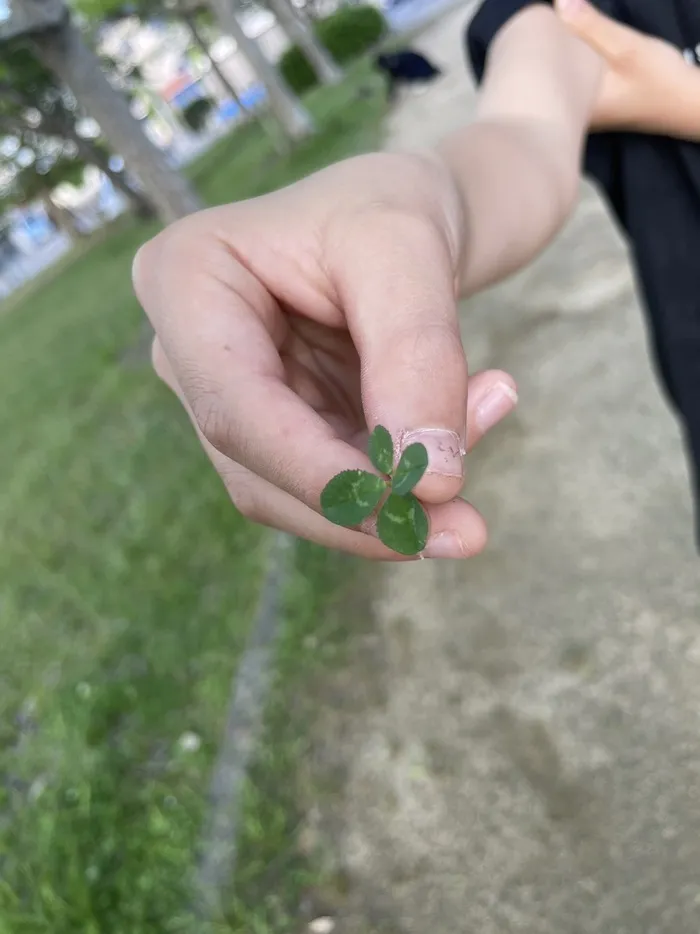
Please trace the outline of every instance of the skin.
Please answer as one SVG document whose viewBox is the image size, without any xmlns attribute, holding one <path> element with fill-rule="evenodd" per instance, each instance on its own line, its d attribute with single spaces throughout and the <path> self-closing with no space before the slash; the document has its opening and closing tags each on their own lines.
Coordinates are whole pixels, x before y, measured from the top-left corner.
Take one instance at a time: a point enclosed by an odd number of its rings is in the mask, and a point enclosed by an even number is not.
<svg viewBox="0 0 700 934">
<path fill-rule="evenodd" d="M 625 129 L 665 135 L 700 142 L 700 69 L 686 61 L 680 49 L 658 38 L 641 33 L 607 17 L 585 0 L 558 0 L 557 11 L 563 23 L 602 57 L 606 66 L 600 93 L 594 110 L 593 125 L 596 129 Z"/>
<path fill-rule="evenodd" d="M 416 491 L 428 509 L 431 531 L 425 557 L 465 558 L 480 552 L 486 543 L 486 523 L 473 507 L 458 497 L 464 482 L 463 454 L 514 408 L 517 398 L 513 378 L 496 370 L 469 376 L 457 320 L 456 301 L 524 266 L 551 240 L 575 204 L 584 136 L 591 120 L 612 121 L 620 99 L 629 107 L 636 97 L 618 90 L 629 80 L 620 69 L 601 86 L 604 64 L 595 41 L 587 44 L 574 33 L 580 28 L 545 6 L 532 6 L 512 19 L 493 43 L 476 120 L 452 135 L 434 152 L 366 155 L 339 163 L 288 188 L 257 199 L 201 212 L 168 228 L 141 249 L 134 263 L 134 288 L 157 334 L 152 355 L 156 372 L 180 398 L 207 453 L 238 509 L 250 519 L 341 550 L 374 559 L 400 560 L 378 541 L 371 525 L 352 531 L 333 526 L 319 514 L 321 490 L 334 474 L 349 468 L 371 469 L 365 450 L 368 431 L 381 422 L 403 446 L 419 439 L 428 447 L 431 466 Z"/>
</svg>

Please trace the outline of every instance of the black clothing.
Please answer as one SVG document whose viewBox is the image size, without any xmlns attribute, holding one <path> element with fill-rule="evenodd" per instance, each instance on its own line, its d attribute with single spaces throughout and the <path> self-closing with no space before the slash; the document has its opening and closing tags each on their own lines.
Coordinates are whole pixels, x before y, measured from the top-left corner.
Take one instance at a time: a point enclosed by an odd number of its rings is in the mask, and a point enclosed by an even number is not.
<svg viewBox="0 0 700 934">
<path fill-rule="evenodd" d="M 399 84 L 426 83 L 442 75 L 440 69 L 435 66 L 423 55 L 407 48 L 391 54 L 383 54 L 378 56 L 374 65 L 385 74 L 389 83 L 389 97 L 393 96 L 396 88 Z"/>
<path fill-rule="evenodd" d="M 629 239 L 638 277 L 646 302 L 647 316 L 658 372 L 682 424 L 691 461 L 696 510 L 697 538 L 700 548 L 700 144 L 634 133 L 603 133 L 589 136 L 584 170 L 598 183 Z M 613 18 L 646 33 L 667 40 L 684 52 L 688 61 L 700 62 L 700 0 L 594 0 L 595 5 Z M 484 73 L 489 44 L 512 15 L 540 0 L 485 0 L 468 27 L 467 44 L 472 66 L 479 81 Z"/>
</svg>

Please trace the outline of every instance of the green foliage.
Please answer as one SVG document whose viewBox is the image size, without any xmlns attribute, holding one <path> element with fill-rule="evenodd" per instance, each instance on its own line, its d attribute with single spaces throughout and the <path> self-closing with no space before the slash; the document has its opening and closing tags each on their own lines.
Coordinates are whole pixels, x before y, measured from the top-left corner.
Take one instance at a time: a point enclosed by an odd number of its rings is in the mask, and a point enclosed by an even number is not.
<svg viewBox="0 0 700 934">
<path fill-rule="evenodd" d="M 189 885 L 207 805 L 206 796 L 234 672 L 258 598 L 265 553 L 265 533 L 236 515 L 176 401 L 152 376 L 144 348 L 142 313 L 132 292 L 129 272 L 134 252 L 157 229 L 125 218 L 110 234 L 43 275 L 3 305 L 0 317 L 0 382 L 3 455 L 0 459 L 0 513 L 6 534 L 0 554 L 0 934 L 226 934 L 280 934 L 298 929 L 298 907 L 319 876 L 297 840 L 309 796 L 305 694 L 317 672 L 323 678 L 348 626 L 349 601 L 338 602 L 338 617 L 327 609 L 338 585 L 348 586 L 352 562 L 302 544 L 304 558 L 295 571 L 279 656 L 282 668 L 267 733 L 248 785 L 241 817 L 238 869 L 221 923 L 188 922 Z M 348 155 L 376 149 L 385 101 L 380 82 L 359 68 L 342 86 L 318 89 L 309 103 L 321 131 L 285 159 L 278 158 L 260 127 L 240 127 L 187 169 L 209 204 L 239 200 L 279 188 Z M 177 741 L 189 730 L 201 737 L 201 749 L 186 752 Z M 357 97 L 358 86 L 377 88 L 372 97 Z M 317 707 L 308 694 L 311 718 Z M 367 620 L 358 609 L 357 627 Z"/>
<path fill-rule="evenodd" d="M 368 451 L 370 459 L 377 470 L 386 475 L 391 473 L 393 466 L 393 444 L 390 433 L 382 426 L 377 426 L 370 436 Z"/>
<path fill-rule="evenodd" d="M 380 539 L 385 545 L 398 553 L 409 556 L 418 554 L 425 548 L 429 528 L 426 513 L 417 499 L 413 494 L 401 495 L 392 492 L 378 515 L 377 530 Z"/>
<path fill-rule="evenodd" d="M 43 195 L 62 183 L 82 184 L 85 160 L 77 155 L 74 141 L 76 122 L 82 117 L 77 102 L 69 90 L 61 85 L 36 57 L 30 48 L 19 41 L 4 47 L 0 63 L 0 134 L 18 140 L 17 150 L 5 149 L 0 156 L 0 167 L 4 181 L 2 196 L 10 203 L 22 203 Z M 97 152 L 97 144 L 85 142 Z M 27 152 L 32 154 L 31 162 L 27 157 Z"/>
<path fill-rule="evenodd" d="M 407 447 L 403 453 L 393 477 L 392 491 L 399 496 L 409 493 L 417 484 L 427 469 L 428 463 L 427 451 L 423 444 L 416 443 Z"/>
<path fill-rule="evenodd" d="M 4 45 L 0 59 L 0 81 L 7 82 L 11 85 L 13 91 L 20 93 L 28 99 L 33 99 L 38 104 L 41 99 L 47 95 L 51 97 L 60 96 L 59 86 L 53 75 L 37 58 L 23 42 L 15 41 Z M 7 95 L 2 95 L 2 104 L 7 105 Z"/>
<path fill-rule="evenodd" d="M 62 147 L 47 145 L 46 141 L 40 137 L 32 140 L 30 134 L 24 141 L 26 149 L 33 149 L 34 161 L 27 166 L 19 167 L 10 159 L 0 158 L 0 168 L 12 177 L 5 187 L 2 199 L 9 204 L 23 204 L 46 195 L 58 186 L 65 183 L 78 187 L 82 184 L 85 166 L 84 160 L 66 154 Z"/>
<path fill-rule="evenodd" d="M 386 30 L 386 23 L 380 11 L 372 6 L 344 7 L 330 16 L 316 22 L 313 27 L 317 37 L 338 63 L 343 64 L 358 57 L 381 39 Z M 311 65 L 297 46 L 291 46 L 283 55 L 279 64 L 280 71 L 287 82 L 296 93 L 304 93 L 317 83 L 317 77 Z"/>
<path fill-rule="evenodd" d="M 74 10 L 93 22 L 99 22 L 120 19 L 129 15 L 135 10 L 138 16 L 140 12 L 140 4 L 132 4 L 126 3 L 122 0 L 73 0 L 71 6 Z"/>
<path fill-rule="evenodd" d="M 78 187 L 82 186 L 85 165 L 82 160 L 65 157 L 60 159 L 52 165 L 50 169 L 42 175 L 34 173 L 43 183 L 42 187 L 52 190 L 61 184 L 69 184 Z"/>
<path fill-rule="evenodd" d="M 395 472 L 393 472 L 393 443 L 389 432 L 382 426 L 377 426 L 370 436 L 368 448 L 372 464 L 386 476 L 379 476 L 359 469 L 343 471 L 331 479 L 321 494 L 321 507 L 323 515 L 332 523 L 346 527 L 356 527 L 371 515 L 384 498 L 377 520 L 377 533 L 382 542 L 397 553 L 409 556 L 418 554 L 425 548 L 429 530 L 428 518 L 421 504 L 411 492 L 422 478 L 428 466 L 428 457 L 426 447 L 419 443 L 412 444 L 404 451 Z"/>
<path fill-rule="evenodd" d="M 321 504 L 324 515 L 335 524 L 347 527 L 357 526 L 374 512 L 386 490 L 386 483 L 384 479 L 362 470 L 347 470 L 334 477 L 322 491 Z"/>
<path fill-rule="evenodd" d="M 187 126 L 195 132 L 199 132 L 204 129 L 207 119 L 213 108 L 212 101 L 208 98 L 199 98 L 188 105 L 182 112 L 182 117 Z"/>
</svg>

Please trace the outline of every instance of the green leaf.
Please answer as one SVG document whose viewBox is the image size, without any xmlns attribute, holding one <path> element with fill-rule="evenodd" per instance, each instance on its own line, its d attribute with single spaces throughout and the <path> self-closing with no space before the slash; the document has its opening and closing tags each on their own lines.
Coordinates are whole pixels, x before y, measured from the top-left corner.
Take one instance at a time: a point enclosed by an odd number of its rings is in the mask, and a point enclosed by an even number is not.
<svg viewBox="0 0 700 934">
<path fill-rule="evenodd" d="M 392 487 L 393 492 L 399 495 L 405 495 L 413 490 L 424 474 L 428 465 L 428 454 L 424 445 L 420 443 L 415 443 L 410 445 L 404 450 L 393 478 Z"/>
<path fill-rule="evenodd" d="M 375 468 L 384 474 L 390 475 L 393 468 L 393 444 L 391 436 L 387 429 L 380 425 L 378 425 L 371 434 L 369 438 L 368 452 L 371 461 Z"/>
<path fill-rule="evenodd" d="M 428 518 L 421 504 L 413 494 L 402 496 L 392 493 L 387 499 L 379 513 L 377 524 L 377 532 L 380 539 L 387 547 L 402 555 L 415 555 L 424 550 L 427 541 L 429 528 Z"/>
<path fill-rule="evenodd" d="M 326 486 L 321 495 L 321 506 L 323 514 L 327 519 L 335 524 L 346 527 L 353 527 L 358 525 L 374 511 L 386 490 L 388 483 L 382 478 L 361 470 L 347 470 L 333 477 Z"/>
</svg>

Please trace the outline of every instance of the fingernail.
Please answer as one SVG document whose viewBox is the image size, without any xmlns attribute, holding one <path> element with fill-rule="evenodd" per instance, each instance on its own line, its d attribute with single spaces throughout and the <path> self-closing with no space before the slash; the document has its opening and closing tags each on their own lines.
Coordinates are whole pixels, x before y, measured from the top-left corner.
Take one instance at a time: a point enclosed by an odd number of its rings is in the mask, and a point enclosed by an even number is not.
<svg viewBox="0 0 700 934">
<path fill-rule="evenodd" d="M 498 382 L 490 390 L 477 408 L 476 413 L 477 422 L 481 431 L 485 432 L 489 430 L 514 409 L 518 401 L 518 394 L 509 384 L 502 382 Z"/>
<path fill-rule="evenodd" d="M 462 559 L 466 556 L 461 539 L 456 533 L 447 531 L 437 534 L 429 540 L 422 555 L 427 558 Z"/>
<path fill-rule="evenodd" d="M 463 477 L 463 457 L 465 452 L 461 439 L 457 433 L 446 429 L 422 429 L 407 432 L 399 438 L 400 450 L 404 450 L 408 445 L 419 442 L 426 446 L 428 457 L 428 473 L 450 477 Z"/>
</svg>

